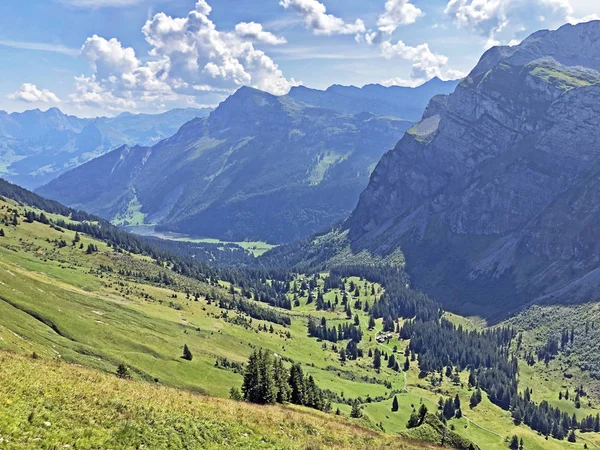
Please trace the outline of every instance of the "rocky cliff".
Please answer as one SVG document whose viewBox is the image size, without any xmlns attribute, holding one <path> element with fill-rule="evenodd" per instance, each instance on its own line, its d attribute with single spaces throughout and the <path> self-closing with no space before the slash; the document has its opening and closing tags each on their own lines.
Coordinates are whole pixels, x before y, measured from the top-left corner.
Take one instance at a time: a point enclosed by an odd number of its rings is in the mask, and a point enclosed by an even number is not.
<svg viewBox="0 0 600 450">
<path fill-rule="evenodd" d="M 530 302 L 539 301 L 564 302 L 594 300 L 600 298 L 600 229 L 597 225 L 600 211 L 600 21 L 536 33 L 515 47 L 499 47 L 489 50 L 470 74 L 451 95 L 434 97 L 421 122 L 408 132 L 395 148 L 384 156 L 376 168 L 358 206 L 346 223 L 354 252 L 366 251 L 383 257 L 402 247 L 414 282 L 444 303 L 462 312 L 499 317 Z"/>
</svg>

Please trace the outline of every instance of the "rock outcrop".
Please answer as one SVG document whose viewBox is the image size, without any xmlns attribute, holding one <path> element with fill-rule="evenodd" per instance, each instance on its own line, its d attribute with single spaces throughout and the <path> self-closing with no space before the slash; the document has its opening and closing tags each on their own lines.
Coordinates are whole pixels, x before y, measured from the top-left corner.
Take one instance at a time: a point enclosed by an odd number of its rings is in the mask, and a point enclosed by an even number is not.
<svg viewBox="0 0 600 450">
<path fill-rule="evenodd" d="M 415 282 L 442 302 L 464 313 L 481 314 L 491 318 L 500 317 L 530 302 L 541 301 L 565 302 L 593 300 L 600 298 L 600 278 L 596 272 L 600 266 L 600 92 L 600 21 L 535 33 L 516 47 L 499 47 L 489 50 L 452 95 L 434 97 L 421 122 L 408 132 L 395 148 L 384 156 L 377 167 L 356 209 L 346 223 L 354 251 L 385 255 L 402 247 Z"/>
</svg>

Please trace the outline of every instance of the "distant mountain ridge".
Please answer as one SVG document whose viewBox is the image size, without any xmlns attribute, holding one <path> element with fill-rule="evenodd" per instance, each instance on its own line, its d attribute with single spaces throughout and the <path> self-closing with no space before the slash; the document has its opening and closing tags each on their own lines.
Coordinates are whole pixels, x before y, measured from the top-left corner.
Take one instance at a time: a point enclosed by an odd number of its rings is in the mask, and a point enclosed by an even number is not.
<svg viewBox="0 0 600 450">
<path fill-rule="evenodd" d="M 332 108 L 341 113 L 354 115 L 363 112 L 368 112 L 378 115 L 395 117 L 415 122 L 420 120 L 424 110 L 431 98 L 436 95 L 452 93 L 461 80 L 443 81 L 436 77 L 416 88 L 397 86 L 391 86 L 387 87 L 379 84 L 370 84 L 360 88 L 352 86 L 331 85 L 326 91 L 311 89 L 303 86 L 293 87 L 287 96 L 298 102 L 311 106 L 325 108 Z"/>
<path fill-rule="evenodd" d="M 152 145 L 163 139 L 172 135 L 185 123 L 194 118 L 207 116 L 211 109 L 174 109 L 161 114 L 123 114 L 113 118 L 103 117 L 86 119 L 64 114 L 57 108 L 51 108 L 46 111 L 30 110 L 20 113 L 8 113 L 0 110 L 0 176 L 28 188 L 34 188 L 46 183 L 66 171 L 122 145 Z"/>
<path fill-rule="evenodd" d="M 249 239 L 281 243 L 311 234 L 347 217 L 368 181 L 371 171 L 381 156 L 412 126 L 412 122 L 365 112 L 355 115 L 343 114 L 332 108 L 310 107 L 287 96 L 278 97 L 250 88 L 241 88 L 206 118 L 190 121 L 172 137 L 152 147 L 123 147 L 67 173 L 37 191 L 41 194 L 98 214 L 121 223 L 131 223 L 135 216 L 164 230 L 234 241 Z"/>
</svg>

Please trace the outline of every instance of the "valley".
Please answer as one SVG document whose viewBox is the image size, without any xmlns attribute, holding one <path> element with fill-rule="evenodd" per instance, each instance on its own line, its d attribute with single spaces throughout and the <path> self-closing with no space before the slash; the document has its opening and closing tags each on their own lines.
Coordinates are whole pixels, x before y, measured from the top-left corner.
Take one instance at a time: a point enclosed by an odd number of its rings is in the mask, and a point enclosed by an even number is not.
<svg viewBox="0 0 600 450">
<path fill-rule="evenodd" d="M 83 379 L 96 379 L 125 396 L 127 404 L 135 410 L 137 433 L 127 427 L 116 435 L 119 443 L 146 442 L 144 407 L 128 397 L 132 384 L 122 385 L 115 375 L 104 376 L 78 368 L 68 369 L 71 363 L 112 374 L 123 363 L 149 398 L 165 386 L 184 390 L 168 392 L 176 406 L 186 394 L 203 408 L 230 405 L 216 400 L 194 400 L 193 392 L 224 398 L 243 383 L 241 369 L 254 349 L 267 349 L 287 362 L 300 362 L 306 375 L 312 376 L 319 387 L 332 395 L 330 415 L 340 414 L 357 425 L 371 429 L 382 443 L 393 435 L 405 437 L 409 449 L 411 438 L 439 444 L 445 439 L 459 449 L 471 442 L 480 448 L 503 449 L 511 436 L 518 435 L 529 449 L 565 448 L 566 441 L 547 440 L 524 425 L 515 427 L 509 413 L 490 402 L 485 394 L 477 407 L 467 407 L 475 389 L 468 384 L 469 371 L 458 372 L 458 381 L 446 378 L 439 383 L 434 375 L 424 376 L 416 360 L 405 356 L 409 341 L 399 339 L 397 333 L 385 331 L 381 318 L 371 323 L 370 309 L 385 293 L 383 286 L 360 277 L 343 277 L 345 288 L 332 287 L 328 271 L 317 275 L 296 274 L 288 282 L 289 311 L 260 303 L 259 310 L 273 310 L 275 319 L 260 320 L 221 302 L 231 296 L 245 299 L 244 290 L 212 276 L 203 281 L 181 276 L 147 256 L 123 251 L 95 238 L 49 224 L 25 221 L 26 211 L 44 212 L 6 199 L 0 202 L 0 226 L 5 234 L 0 239 L 0 348 L 26 357 L 3 354 L 3 366 L 15 371 L 29 365 L 53 372 L 65 371 Z M 556 391 L 568 388 L 573 394 L 586 375 L 576 371 L 567 379 L 559 369 L 566 360 L 551 361 L 549 372 L 540 361 L 530 368 L 520 357 L 521 377 L 520 387 L 531 386 L 537 401 L 555 396 L 551 403 L 579 417 L 597 413 L 598 391 L 588 391 L 590 405 L 575 409 L 572 402 L 558 399 Z M 326 321 L 328 327 L 354 322 L 361 329 L 360 350 L 363 356 L 356 359 L 340 359 L 339 349 L 349 341 L 333 342 L 317 339 L 306 333 L 310 320 Z M 449 420 L 446 429 L 434 415 L 418 428 L 406 428 L 412 411 L 425 405 L 430 412 L 436 412 L 439 397 L 452 398 L 458 395 L 465 410 L 461 418 Z M 95 439 L 103 439 L 100 431 L 69 430 L 62 428 L 47 438 L 58 442 L 77 442 L 84 448 L 94 448 Z M 27 427 L 44 431 L 42 422 L 71 424 L 77 419 L 54 414 L 47 403 L 35 407 L 35 418 Z M 536 348 L 544 338 L 536 332 L 522 331 L 523 341 L 529 349 Z M 596 434 L 578 433 L 577 448 L 596 445 Z M 13 428 L 23 413 L 15 416 L 12 401 L 1 405 Z M 448 314 L 449 321 L 479 329 L 479 322 Z M 360 406 L 362 419 L 348 419 L 355 400 Z M 374 351 L 383 354 L 381 368 L 375 368 L 370 356 Z M 11 439 L 25 443 L 36 434 L 11 434 Z M 104 431 L 124 426 L 116 416 L 114 423 L 100 425 Z M 183 345 L 189 348 L 194 358 L 188 362 L 181 357 Z M 69 218 L 47 212 L 47 218 L 55 223 Z M 253 433 L 262 436 L 271 433 L 256 424 Z M 278 321 L 278 317 L 290 317 L 290 326 Z M 113 408 L 114 402 L 89 408 Z M 398 401 L 398 412 L 391 412 L 394 398 Z M 9 224 L 16 210 L 18 226 Z M 346 446 L 342 437 L 330 445 Z M 388 364 L 393 356 L 399 366 Z M 393 327 L 403 327 L 404 319 Z M 182 435 L 182 442 L 193 437 Z"/>
</svg>

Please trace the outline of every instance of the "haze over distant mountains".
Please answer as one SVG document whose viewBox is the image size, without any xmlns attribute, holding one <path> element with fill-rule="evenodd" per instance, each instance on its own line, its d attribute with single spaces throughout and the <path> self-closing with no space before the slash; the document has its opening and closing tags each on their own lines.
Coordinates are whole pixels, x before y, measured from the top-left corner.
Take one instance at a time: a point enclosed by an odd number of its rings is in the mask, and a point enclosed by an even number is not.
<svg viewBox="0 0 600 450">
<path fill-rule="evenodd" d="M 122 145 L 152 145 L 163 139 L 172 135 L 185 123 L 194 118 L 207 116 L 211 109 L 176 109 L 160 114 L 133 114 L 125 113 L 113 118 L 104 118 L 84 119 L 64 114 L 58 108 L 52 108 L 44 112 L 36 109 L 18 113 L 7 113 L 0 110 L 0 176 L 6 179 L 31 189 L 44 184 L 66 171 Z"/>
<path fill-rule="evenodd" d="M 378 165 L 356 209 L 347 223 L 351 252 L 390 259 L 401 250 L 406 258 L 406 264 L 417 285 L 460 312 L 499 318 L 530 302 L 563 302 L 594 301 L 600 298 L 600 61 L 600 21 L 534 33 L 519 46 L 493 48 L 486 53 L 475 68 L 450 96 L 434 97 L 421 123 L 407 133 L 393 151 L 386 154 Z"/>
<path fill-rule="evenodd" d="M 451 94 L 461 80 L 443 81 L 436 77 L 416 88 L 397 86 L 386 87 L 378 84 L 372 84 L 359 88 L 352 86 L 346 86 L 334 85 L 323 91 L 312 89 L 302 86 L 292 88 L 288 96 L 296 101 L 312 106 L 330 109 L 332 108 L 341 113 L 348 114 L 357 114 L 363 112 L 370 112 L 377 115 L 391 116 L 415 122 L 419 121 L 431 98 L 440 94 Z"/>
<path fill-rule="evenodd" d="M 278 97 L 250 88 L 243 88 L 225 101 L 207 119 L 197 119 L 186 124 L 177 134 L 153 147 L 122 147 L 70 171 L 37 191 L 41 194 L 98 214 L 108 219 L 132 222 L 135 214 L 141 212 L 146 222 L 160 225 L 161 229 L 234 241 L 247 239 L 283 242 L 307 235 L 345 218 L 355 205 L 376 162 L 413 123 L 393 118 L 379 117 L 369 113 L 351 116 L 324 109 L 307 107 L 286 97 Z"/>
</svg>

